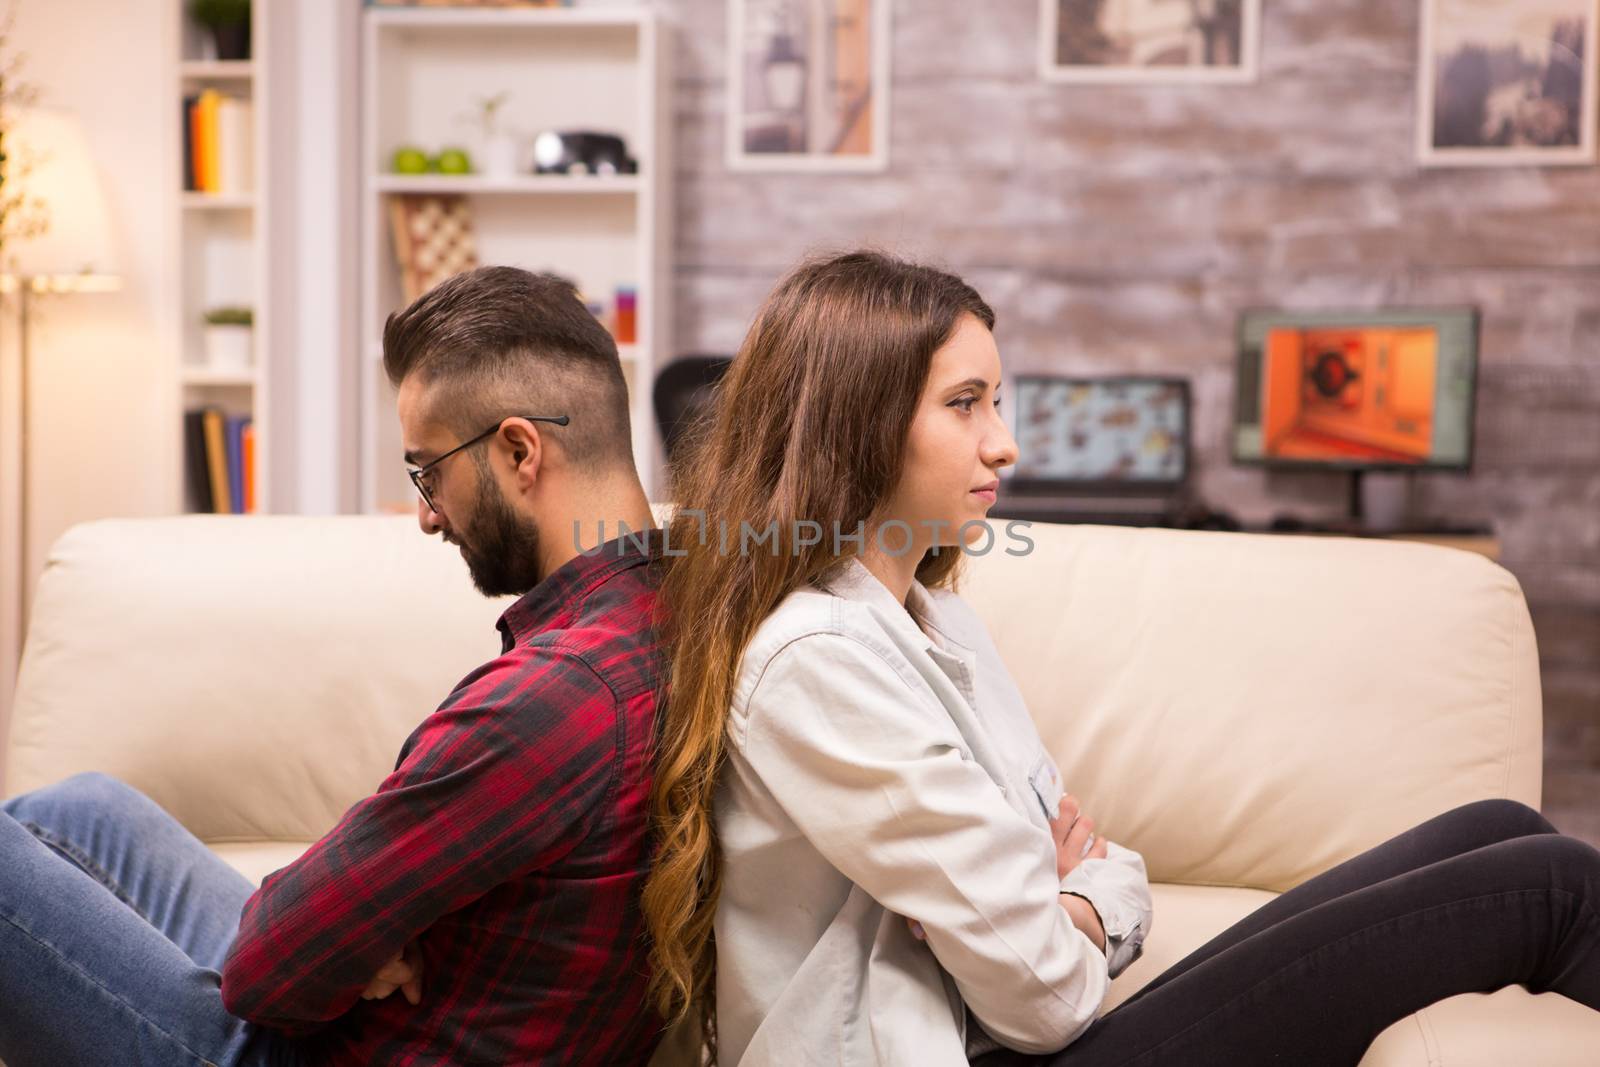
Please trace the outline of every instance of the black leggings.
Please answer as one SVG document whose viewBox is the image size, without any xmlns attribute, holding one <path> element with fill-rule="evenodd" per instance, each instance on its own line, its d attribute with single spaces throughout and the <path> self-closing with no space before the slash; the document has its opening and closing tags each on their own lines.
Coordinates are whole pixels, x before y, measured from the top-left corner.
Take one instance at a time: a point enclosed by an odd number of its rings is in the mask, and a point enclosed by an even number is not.
<svg viewBox="0 0 1600 1067">
<path fill-rule="evenodd" d="M 978 1065 L 1049 1064 L 1058 1067 L 1229 1067 L 1280 1063 L 1308 1067 L 1356 1067 L 1373 1040 L 1392 1023 L 1446 997 L 1521 984 L 1534 993 L 1553 991 L 1600 1011 L 1600 852 L 1586 842 L 1559 833 L 1539 812 L 1515 800 L 1491 799 L 1460 805 L 1374 847 L 1279 895 L 1178 962 L 1094 1023 L 1063 1051 L 1047 1057 L 1000 1050 L 975 1059 Z"/>
</svg>

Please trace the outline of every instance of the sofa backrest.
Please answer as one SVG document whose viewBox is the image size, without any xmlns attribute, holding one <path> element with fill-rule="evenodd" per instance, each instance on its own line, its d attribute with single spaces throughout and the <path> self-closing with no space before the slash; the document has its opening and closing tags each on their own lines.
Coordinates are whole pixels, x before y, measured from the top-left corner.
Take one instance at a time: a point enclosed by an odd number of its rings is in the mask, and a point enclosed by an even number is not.
<svg viewBox="0 0 1600 1067">
<path fill-rule="evenodd" d="M 35 599 L 13 708 L 7 757 L 6 792 L 21 792 L 83 770 L 106 771 L 142 789 L 206 842 L 315 841 L 357 800 L 373 791 L 392 770 L 402 742 L 470 670 L 500 652 L 495 620 L 512 599 L 489 600 L 476 593 L 456 548 L 420 534 L 414 519 L 385 516 L 290 517 L 189 515 L 179 517 L 103 520 L 72 527 L 52 547 Z"/>
<path fill-rule="evenodd" d="M 1542 778 L 1541 690 L 1534 630 L 1518 583 L 1506 569 L 1475 553 L 1420 543 L 1358 538 L 1034 524 L 1021 532 L 1034 542 L 1028 555 L 1009 556 L 1004 548 L 1023 549 L 998 524 L 994 550 L 969 559 L 961 592 L 985 619 L 1072 791 L 1109 837 L 1140 850 L 1155 881 L 1258 887 L 1279 892 L 1452 806 L 1486 797 L 1512 797 L 1538 808 Z"/>
<path fill-rule="evenodd" d="M 1066 779 L 1108 837 L 1141 850 L 1154 880 L 1283 888 L 1454 804 L 1493 795 L 1540 803 L 1541 695 L 1533 631 L 1518 584 L 1506 570 L 1470 553 L 1415 544 L 1348 539 L 1032 524 L 1030 554 L 1009 557 L 1003 535 L 989 554 L 969 560 L 961 592 L 986 620 Z M 91 522 L 71 529 L 53 546 L 35 603 L 6 752 L 6 792 L 17 793 L 86 769 L 109 772 L 146 791 L 208 843 L 313 841 L 390 772 L 403 740 L 465 674 L 500 650 L 494 622 L 511 599 L 486 600 L 472 587 L 459 554 L 401 517 L 188 516 Z"/>
</svg>

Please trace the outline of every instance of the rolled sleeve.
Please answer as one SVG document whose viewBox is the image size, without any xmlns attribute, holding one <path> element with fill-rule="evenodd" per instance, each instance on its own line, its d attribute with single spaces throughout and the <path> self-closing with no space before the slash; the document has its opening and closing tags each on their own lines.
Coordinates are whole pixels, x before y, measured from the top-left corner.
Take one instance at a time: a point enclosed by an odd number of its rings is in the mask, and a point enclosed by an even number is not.
<svg viewBox="0 0 1600 1067">
<path fill-rule="evenodd" d="M 1081 860 L 1060 883 L 1060 890 L 1084 897 L 1095 907 L 1107 935 L 1106 953 L 1109 977 L 1114 979 L 1142 955 L 1144 941 L 1150 931 L 1153 919 L 1153 904 L 1145 864 L 1141 854 L 1107 839 L 1107 857 Z"/>
<path fill-rule="evenodd" d="M 1097 1016 L 1109 986 L 1106 959 L 1060 905 L 1055 855 L 1048 833 L 1011 807 L 995 781 L 969 754 L 954 723 L 880 652 L 852 636 L 820 631 L 791 641 L 770 658 L 748 700 L 741 746 L 746 760 L 787 815 L 828 862 L 888 910 L 921 922 L 929 947 L 978 1021 L 998 1041 L 1021 1052 L 1054 1053 L 1074 1040 Z"/>
</svg>

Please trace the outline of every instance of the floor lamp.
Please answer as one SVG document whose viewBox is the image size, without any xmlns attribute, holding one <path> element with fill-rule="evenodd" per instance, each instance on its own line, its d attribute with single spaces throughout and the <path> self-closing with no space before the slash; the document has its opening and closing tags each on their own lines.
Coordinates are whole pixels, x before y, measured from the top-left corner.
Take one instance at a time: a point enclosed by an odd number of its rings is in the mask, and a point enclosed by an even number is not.
<svg viewBox="0 0 1600 1067">
<path fill-rule="evenodd" d="M 9 113 L 5 131 L 4 193 L 9 199 L 23 198 L 23 213 L 38 205 L 45 224 L 41 232 L 8 238 L 0 255 L 0 287 L 7 313 L 15 309 L 15 320 L 7 325 L 11 340 L 0 349 L 0 525 L 0 602 L 0 731 L 7 720 L 26 627 L 29 541 L 30 323 L 38 301 L 54 294 L 106 292 L 119 288 L 110 221 L 103 190 L 79 124 L 70 113 L 45 109 L 19 109 Z"/>
</svg>

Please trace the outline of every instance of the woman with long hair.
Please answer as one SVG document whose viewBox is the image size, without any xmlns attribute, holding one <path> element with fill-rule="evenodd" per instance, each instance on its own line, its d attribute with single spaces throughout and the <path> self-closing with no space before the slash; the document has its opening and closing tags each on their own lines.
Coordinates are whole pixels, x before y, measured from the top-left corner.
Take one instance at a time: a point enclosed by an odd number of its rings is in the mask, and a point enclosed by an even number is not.
<svg viewBox="0 0 1600 1067">
<path fill-rule="evenodd" d="M 1600 1007 L 1600 853 L 1514 800 L 1480 800 L 1447 811 L 1285 892 L 1165 971 L 1109 1014 L 1099 1012 L 1110 980 L 1139 956 L 1154 919 L 1142 856 L 1097 834 L 1079 799 L 1068 795 L 984 626 L 955 591 L 964 553 L 989 535 L 981 523 L 1017 447 L 998 414 L 1001 368 L 991 308 L 959 277 L 872 251 L 808 261 L 783 279 L 759 311 L 679 469 L 660 604 L 670 667 L 653 794 L 659 845 L 644 895 L 658 1006 L 670 1017 L 698 1014 L 710 1055 L 723 1065 L 1049 1063 L 1086 1067 L 1127 1063 L 1355 1065 L 1375 1036 L 1397 1019 L 1453 994 L 1520 983 Z"/>
</svg>

